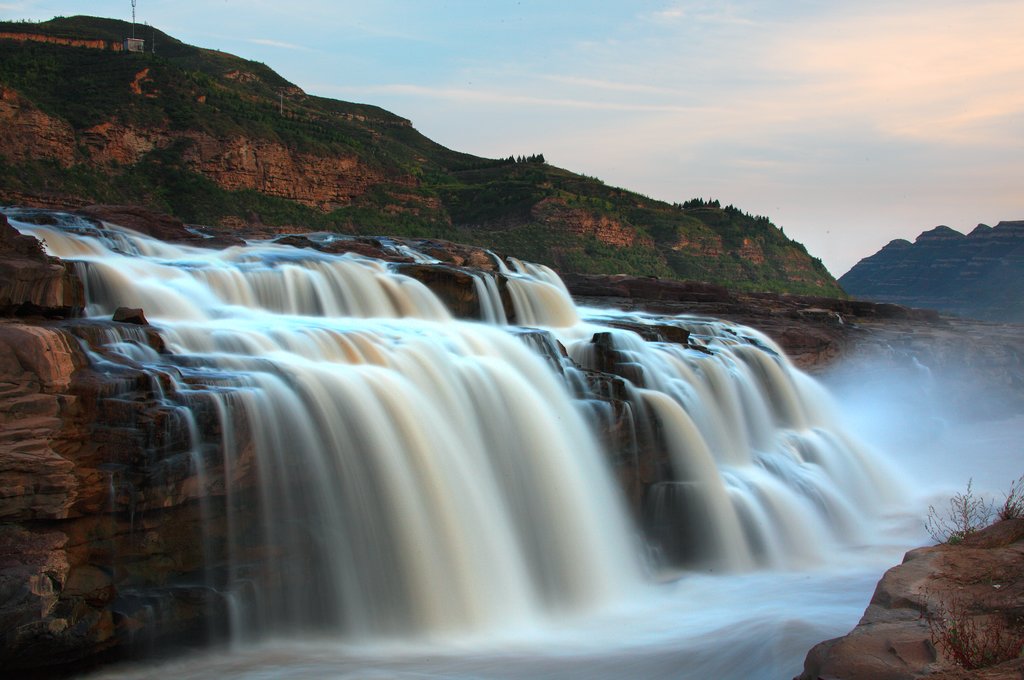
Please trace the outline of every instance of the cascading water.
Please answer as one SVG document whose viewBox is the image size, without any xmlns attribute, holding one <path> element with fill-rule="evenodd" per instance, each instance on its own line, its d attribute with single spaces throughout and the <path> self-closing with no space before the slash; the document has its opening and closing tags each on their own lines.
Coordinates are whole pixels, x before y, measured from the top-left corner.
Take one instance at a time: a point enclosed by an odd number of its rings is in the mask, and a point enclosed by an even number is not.
<svg viewBox="0 0 1024 680">
<path fill-rule="evenodd" d="M 226 523 L 223 569 L 210 577 L 231 605 L 234 633 L 246 637 L 307 629 L 338 630 L 355 639 L 512 627 L 616 601 L 639 586 L 645 566 L 636 528 L 641 526 L 656 549 L 655 562 L 735 571 L 812 562 L 833 544 L 856 541 L 861 524 L 888 490 L 871 457 L 836 424 L 821 388 L 793 368 L 769 339 L 751 329 L 697 318 L 632 316 L 575 307 L 559 278 L 549 269 L 516 261 L 473 279 L 482 321 L 455 320 L 429 288 L 382 261 L 263 243 L 217 251 L 165 244 L 107 224 L 102 230 L 71 218 L 63 229 L 19 222 L 12 212 L 12 225 L 45 241 L 49 253 L 78 263 L 87 287 L 88 315 L 108 318 L 117 307 L 141 307 L 167 346 L 163 355 L 126 336 L 106 348 L 170 377 L 177 392 L 211 404 L 219 422 L 216 432 L 194 431 L 198 470 L 221 469 Z M 613 478 L 632 475 L 640 496 L 634 523 Z M 630 464 L 652 450 L 663 452 L 664 470 L 649 474 L 630 469 Z M 601 434 L 614 420 L 630 451 L 614 451 Z M 676 329 L 686 343 L 658 341 L 659 329 Z M 503 309 L 497 276 L 501 276 L 513 309 Z"/>
</svg>

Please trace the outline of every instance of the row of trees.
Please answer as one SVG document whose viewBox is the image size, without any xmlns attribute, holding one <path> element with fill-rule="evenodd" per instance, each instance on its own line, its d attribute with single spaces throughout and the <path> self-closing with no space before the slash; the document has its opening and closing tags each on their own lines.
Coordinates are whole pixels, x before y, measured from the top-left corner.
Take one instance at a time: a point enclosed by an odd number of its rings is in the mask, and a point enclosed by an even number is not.
<svg viewBox="0 0 1024 680">
<path fill-rule="evenodd" d="M 542 164 L 547 162 L 542 154 L 535 154 L 528 156 L 510 156 L 503 161 L 508 164 L 519 163 L 537 163 Z"/>
</svg>

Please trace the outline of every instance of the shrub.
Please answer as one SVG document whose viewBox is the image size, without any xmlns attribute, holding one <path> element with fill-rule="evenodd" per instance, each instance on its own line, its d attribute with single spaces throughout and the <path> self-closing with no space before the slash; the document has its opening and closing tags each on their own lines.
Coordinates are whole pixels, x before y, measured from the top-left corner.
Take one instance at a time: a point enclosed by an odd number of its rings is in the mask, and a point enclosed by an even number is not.
<svg viewBox="0 0 1024 680">
<path fill-rule="evenodd" d="M 1012 627 L 1002 614 L 975 615 L 960 599 L 952 599 L 946 604 L 940 603 L 931 607 L 926 615 L 932 643 L 956 664 L 968 670 L 978 669 L 998 664 L 1019 657 L 1024 646 L 1024 633 Z"/>
<path fill-rule="evenodd" d="M 1024 475 L 1011 484 L 1010 489 L 1006 494 L 1003 506 L 1000 508 L 997 514 L 1000 520 L 1017 519 L 1024 518 Z"/>
<path fill-rule="evenodd" d="M 958 543 L 971 534 L 991 524 L 994 516 L 994 506 L 988 501 L 973 492 L 973 480 L 969 480 L 965 492 L 955 494 L 949 501 L 949 506 L 943 516 L 934 506 L 930 506 L 925 525 L 932 539 L 939 543 Z M 1015 495 L 1018 499 L 1020 494 Z"/>
</svg>

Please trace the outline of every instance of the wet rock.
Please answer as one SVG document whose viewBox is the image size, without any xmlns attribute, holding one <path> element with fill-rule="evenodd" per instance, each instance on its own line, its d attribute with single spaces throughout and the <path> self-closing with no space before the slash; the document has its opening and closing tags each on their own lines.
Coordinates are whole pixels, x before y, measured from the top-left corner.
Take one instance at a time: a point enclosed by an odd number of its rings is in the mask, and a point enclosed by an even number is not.
<svg viewBox="0 0 1024 680">
<path fill-rule="evenodd" d="M 476 276 L 471 271 L 451 266 L 439 264 L 398 264 L 395 269 L 400 273 L 420 281 L 442 300 L 454 317 L 468 319 L 481 319 L 483 314 L 480 298 L 476 286 Z M 506 309 L 511 307 L 507 304 Z"/>
<path fill-rule="evenodd" d="M 84 290 L 81 283 L 70 268 L 57 258 L 47 256 L 38 240 L 33 237 L 21 234 L 9 224 L 5 216 L 0 215 L 0 316 L 75 316 L 84 308 Z"/>
<path fill-rule="evenodd" d="M 658 314 L 681 315 L 698 315 L 724 319 L 748 325 L 764 332 L 780 345 L 794 364 L 803 369 L 821 369 L 833 363 L 863 336 L 859 328 L 859 323 L 892 322 L 925 326 L 942 326 L 945 322 L 935 311 L 912 309 L 893 304 L 809 296 L 731 291 L 717 285 L 700 282 L 686 282 L 620 275 L 573 275 L 563 277 L 570 291 L 578 303 L 596 307 L 611 306 L 628 311 L 644 311 Z M 666 341 L 680 342 L 679 338 L 665 336 Z"/>
<path fill-rule="evenodd" d="M 125 227 L 165 242 L 211 248 L 222 248 L 237 245 L 244 245 L 244 240 L 236 235 L 220 233 L 210 237 L 191 229 L 178 219 L 162 213 L 158 213 L 138 206 L 128 205 L 92 205 L 80 209 L 76 212 L 94 220 L 109 222 Z"/>
<path fill-rule="evenodd" d="M 417 239 L 405 238 L 394 240 L 405 244 L 429 257 L 444 263 L 460 267 L 464 266 L 486 271 L 497 271 L 499 268 L 497 264 L 497 256 L 480 247 L 456 243 L 440 239 Z"/>
<path fill-rule="evenodd" d="M 113 322 L 128 323 L 139 325 L 149 325 L 142 308 L 138 308 L 118 307 L 112 316 Z"/>
</svg>

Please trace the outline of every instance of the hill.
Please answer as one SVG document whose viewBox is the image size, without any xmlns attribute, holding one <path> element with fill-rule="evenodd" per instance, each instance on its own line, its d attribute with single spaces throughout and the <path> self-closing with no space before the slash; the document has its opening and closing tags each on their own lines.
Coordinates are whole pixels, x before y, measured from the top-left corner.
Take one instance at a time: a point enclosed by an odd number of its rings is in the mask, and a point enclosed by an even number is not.
<svg viewBox="0 0 1024 680">
<path fill-rule="evenodd" d="M 490 160 L 446 149 L 416 131 L 410 121 L 380 108 L 308 95 L 261 63 L 186 44 L 154 28 L 145 28 L 146 53 L 125 52 L 122 43 L 131 25 L 117 20 L 78 16 L 39 23 L 0 22 L 0 202 L 47 207 L 73 207 L 99 203 L 135 204 L 170 214 L 191 223 L 278 230 L 308 229 L 443 238 L 504 251 L 574 273 L 613 273 L 708 281 L 739 289 L 841 296 L 842 292 L 823 264 L 766 219 L 708 199 L 669 204 L 545 163 L 542 153 Z"/>
<path fill-rule="evenodd" d="M 982 224 L 966 235 L 943 225 L 919 234 L 914 243 L 901 239 L 892 241 L 875 254 L 859 262 L 838 281 L 849 294 L 861 298 L 925 308 L 982 320 L 1024 322 L 1024 298 L 1020 295 L 1024 287 L 1024 221 L 1005 221 L 993 227 Z"/>
</svg>

